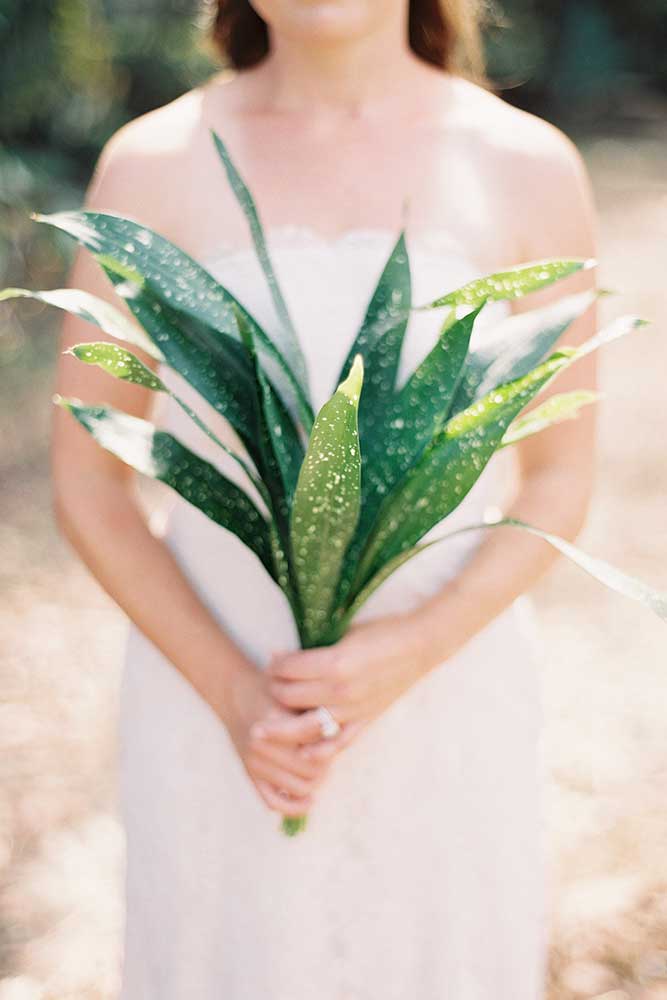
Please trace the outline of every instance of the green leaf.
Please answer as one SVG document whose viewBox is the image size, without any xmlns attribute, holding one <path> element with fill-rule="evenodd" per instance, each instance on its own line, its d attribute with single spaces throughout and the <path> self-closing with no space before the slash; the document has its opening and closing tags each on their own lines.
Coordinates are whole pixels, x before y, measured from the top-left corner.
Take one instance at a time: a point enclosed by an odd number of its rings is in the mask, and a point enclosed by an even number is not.
<svg viewBox="0 0 667 1000">
<path fill-rule="evenodd" d="M 545 307 L 508 317 L 477 347 L 468 354 L 461 378 L 450 409 L 450 416 L 462 410 L 496 386 L 526 374 L 547 355 L 568 327 L 585 312 L 602 293 L 598 291 L 586 291 L 561 298 Z"/>
<path fill-rule="evenodd" d="M 420 459 L 383 503 L 363 554 L 352 590 L 353 597 L 386 562 L 413 545 L 429 530 L 458 506 L 477 480 L 491 457 L 499 447 L 509 425 L 534 396 L 560 371 L 602 345 L 633 330 L 644 321 L 627 315 L 615 321 L 577 348 L 563 348 L 524 376 L 497 387 L 465 410 L 451 418 L 423 453 Z"/>
<path fill-rule="evenodd" d="M 115 377 L 146 388 L 153 391 L 168 392 L 167 388 L 161 379 L 132 353 L 119 345 L 107 342 L 91 342 L 74 345 L 61 353 L 71 355 L 86 363 L 100 367 L 105 371 Z"/>
<path fill-rule="evenodd" d="M 554 395 L 528 413 L 515 419 L 509 427 L 502 439 L 500 447 L 508 446 L 558 423 L 576 418 L 581 408 L 595 402 L 601 398 L 601 394 L 590 390 L 575 390 L 573 391 Z"/>
<path fill-rule="evenodd" d="M 170 396 L 204 433 L 233 459 L 244 471 L 267 504 L 271 504 L 265 485 L 245 460 L 219 438 L 205 423 L 191 407 L 187 404 L 133 354 L 118 345 L 105 342 L 92 342 L 75 345 L 62 352 L 74 356 L 85 363 L 99 366 L 109 374 L 117 378 L 136 384 L 153 391 L 163 392 Z"/>
<path fill-rule="evenodd" d="M 360 401 L 358 420 L 363 453 L 365 443 L 371 436 L 375 427 L 382 424 L 387 398 L 394 392 L 402 345 L 407 326 L 411 304 L 411 275 L 404 231 L 401 231 L 380 276 L 370 300 L 360 329 L 348 352 L 337 380 L 338 384 L 346 378 L 356 355 L 361 354 L 364 367 L 364 391 Z"/>
<path fill-rule="evenodd" d="M 245 492 L 210 463 L 193 453 L 171 434 L 157 429 L 149 422 L 107 406 L 88 406 L 75 399 L 56 395 L 53 401 L 69 411 L 100 445 L 137 471 L 167 484 L 213 521 L 232 532 L 255 553 L 271 576 L 275 577 L 268 524 Z"/>
<path fill-rule="evenodd" d="M 407 561 L 430 547 L 467 532 L 504 526 L 516 527 L 542 538 L 594 578 L 615 592 L 640 602 L 667 623 L 667 592 L 659 590 L 640 580 L 625 573 L 608 563 L 583 551 L 567 540 L 515 518 L 508 517 L 469 525 L 451 531 L 441 536 L 408 549 L 388 562 L 360 592 L 345 614 L 340 626 L 343 632 L 360 608 L 391 574 Z"/>
<path fill-rule="evenodd" d="M 234 308 L 239 334 L 252 364 L 255 380 L 252 392 L 258 412 L 260 461 L 260 467 L 268 497 L 268 506 L 272 513 L 271 534 L 272 551 L 279 584 L 288 598 L 297 627 L 301 627 L 302 613 L 295 572 L 288 555 L 290 544 L 289 522 L 292 497 L 304 452 L 297 430 L 288 411 L 283 405 L 263 371 L 256 349 L 252 330 L 241 313 Z"/>
<path fill-rule="evenodd" d="M 358 407 L 363 377 L 363 362 L 360 354 L 354 361 L 347 377 L 320 410 L 315 421 L 295 492 L 290 522 L 291 552 L 303 610 L 302 642 L 306 646 L 323 643 L 331 625 L 336 588 L 346 548 L 353 535 L 359 515 L 361 491 L 361 466 L 358 427 Z"/>
<path fill-rule="evenodd" d="M 239 312 L 237 318 L 241 337 L 253 360 L 259 395 L 259 404 L 262 410 L 265 433 L 272 450 L 272 456 L 278 468 L 282 486 L 281 508 L 287 517 L 296 486 L 298 476 L 304 457 L 304 449 L 295 426 L 289 413 L 280 400 L 263 370 L 255 348 L 252 330 Z"/>
<path fill-rule="evenodd" d="M 151 283 L 125 265 L 118 266 L 110 257 L 102 265 L 116 289 L 148 334 L 160 347 L 166 363 L 196 390 L 237 432 L 254 463 L 259 467 L 261 459 L 259 443 L 259 415 L 256 403 L 254 370 L 243 344 L 236 337 L 224 334 L 203 321 L 184 313 L 180 313 L 154 295 Z"/>
<path fill-rule="evenodd" d="M 435 345 L 399 391 L 386 400 L 382 426 L 373 434 L 361 439 L 362 455 L 362 508 L 355 536 L 347 551 L 337 600 L 343 601 L 353 580 L 359 556 L 374 522 L 383 499 L 403 477 L 446 421 L 452 398 L 460 378 L 474 324 L 483 304 L 459 320 L 446 319 Z"/>
<path fill-rule="evenodd" d="M 4 292 L 22 292 L 90 319 L 112 336 L 139 347 L 174 370 L 191 385 L 228 421 L 239 435 L 254 461 L 258 458 L 258 416 L 252 402 L 253 371 L 241 343 L 191 316 L 178 312 L 154 295 L 150 284 L 135 269 L 109 258 L 99 259 L 104 270 L 141 325 L 137 325 L 108 303 L 76 289 L 58 289 L 51 292 L 31 293 L 27 290 L 8 289 Z"/>
<path fill-rule="evenodd" d="M 299 627 L 302 620 L 302 611 L 294 579 L 294 574 L 290 564 L 285 545 L 274 518 L 269 523 L 269 528 L 274 568 L 274 574 L 276 581 L 284 593 L 290 605 L 295 623 Z"/>
<path fill-rule="evenodd" d="M 434 346 L 396 394 L 385 404 L 386 412 L 381 434 L 368 441 L 363 470 L 366 481 L 365 491 L 369 496 L 364 505 L 374 515 L 377 507 L 373 500 L 379 500 L 406 472 L 446 421 L 452 398 L 460 379 L 474 323 L 484 304 L 452 324 L 447 321 Z"/>
<path fill-rule="evenodd" d="M 109 335 L 138 347 L 158 361 L 164 361 L 164 356 L 158 347 L 146 334 L 142 327 L 132 321 L 122 312 L 105 300 L 79 289 L 66 288 L 38 291 L 20 288 L 5 288 L 0 293 L 0 301 L 15 297 L 28 297 L 39 300 L 74 314 L 96 325 Z"/>
<path fill-rule="evenodd" d="M 265 367 L 284 396 L 285 405 L 296 407 L 307 429 L 312 424 L 312 408 L 291 368 L 276 345 L 236 298 L 193 258 L 168 240 L 152 230 L 116 213 L 102 213 L 90 211 L 68 211 L 49 214 L 31 213 L 31 219 L 52 225 L 68 233 L 89 250 L 100 263 L 109 265 L 113 262 L 150 283 L 152 294 L 163 306 L 168 305 L 175 311 L 188 316 L 213 330 L 235 339 L 237 332 L 232 309 L 233 302 L 242 311 L 260 344 Z"/>
<path fill-rule="evenodd" d="M 305 395 L 309 397 L 307 369 L 305 361 L 297 335 L 281 290 L 269 255 L 264 232 L 254 200 L 233 162 L 225 145 L 213 128 L 208 129 L 212 136 L 234 194 L 248 222 L 256 253 L 265 276 L 276 311 L 282 326 L 282 338 L 278 346 L 298 379 Z"/>
<path fill-rule="evenodd" d="M 567 277 L 577 271 L 595 266 L 597 262 L 592 258 L 574 258 L 570 259 L 544 259 L 516 266 L 505 271 L 497 272 L 473 280 L 459 288 L 423 305 L 414 307 L 417 311 L 449 306 L 467 306 L 476 307 L 486 300 L 506 300 L 515 299 L 539 290 Z"/>
<path fill-rule="evenodd" d="M 642 603 L 667 623 L 667 592 L 657 590 L 644 582 L 623 572 L 610 564 L 581 550 L 565 539 L 514 518 L 505 518 L 494 522 L 487 523 L 486 527 L 495 527 L 505 525 L 522 529 L 539 537 L 546 541 L 597 580 L 618 593 Z"/>
</svg>

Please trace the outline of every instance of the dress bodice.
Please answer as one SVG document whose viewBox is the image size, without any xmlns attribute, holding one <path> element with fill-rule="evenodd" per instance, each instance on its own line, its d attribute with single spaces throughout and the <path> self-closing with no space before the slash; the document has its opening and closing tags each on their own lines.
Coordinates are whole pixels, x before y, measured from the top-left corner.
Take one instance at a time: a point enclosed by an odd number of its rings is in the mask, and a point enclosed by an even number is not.
<svg viewBox="0 0 667 1000">
<path fill-rule="evenodd" d="M 334 391 L 341 365 L 357 332 L 372 293 L 398 234 L 393 229 L 377 227 L 347 229 L 340 235 L 329 239 L 308 226 L 294 224 L 271 227 L 267 235 L 268 248 L 307 362 L 315 412 Z M 484 273 L 456 239 L 448 231 L 434 227 L 406 237 L 410 262 L 413 304 L 422 304 Z M 253 248 L 227 244 L 201 258 L 201 263 L 245 305 L 269 334 L 277 323 L 267 284 Z M 400 385 L 434 344 L 443 311 L 412 312 L 404 341 L 398 377 Z M 476 324 L 474 336 L 507 313 L 506 302 L 487 305 Z"/>
<path fill-rule="evenodd" d="M 314 412 L 332 395 L 341 366 L 361 324 L 367 305 L 398 234 L 392 230 L 379 228 L 352 229 L 335 238 L 326 238 L 307 226 L 278 226 L 267 231 L 267 244 L 273 266 L 302 347 L 308 370 Z M 486 273 L 447 232 L 440 230 L 427 230 L 415 236 L 405 234 L 411 270 L 413 304 L 420 305 Z M 252 246 L 236 247 L 223 243 L 217 252 L 199 256 L 200 263 L 243 304 L 270 336 L 278 324 L 268 285 Z M 462 504 L 447 519 L 447 528 L 477 522 L 494 506 L 501 505 L 512 474 L 511 448 L 496 454 Z M 192 423 L 171 397 L 161 397 L 155 421 L 256 496 L 238 466 Z M 444 314 L 441 310 L 412 311 L 405 334 L 397 382 L 401 385 L 435 343 Z M 413 562 L 428 591 L 429 563 L 439 578 L 454 572 L 479 541 L 481 533 L 471 531 L 425 553 Z M 172 371 L 162 365 L 160 373 L 165 382 L 196 409 L 221 439 L 243 454 L 244 448 L 229 424 Z M 487 303 L 476 321 L 471 342 L 473 347 L 509 313 L 507 302 Z M 181 500 L 171 499 L 181 520 L 188 516 Z M 427 538 L 443 533 L 443 524 L 432 529 Z"/>
</svg>

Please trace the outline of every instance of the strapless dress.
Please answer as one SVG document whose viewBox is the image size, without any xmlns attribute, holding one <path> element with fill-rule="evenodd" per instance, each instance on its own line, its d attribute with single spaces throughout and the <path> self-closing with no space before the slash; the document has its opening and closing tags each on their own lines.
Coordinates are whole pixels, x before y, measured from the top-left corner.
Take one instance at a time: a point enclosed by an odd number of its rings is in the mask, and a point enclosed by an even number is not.
<svg viewBox="0 0 667 1000">
<path fill-rule="evenodd" d="M 542 1000 L 546 975 L 548 888 L 544 828 L 540 661 L 531 599 L 524 594 L 460 649 L 402 696 L 334 761 L 302 835 L 289 839 L 279 831 L 280 817 L 259 799 L 220 720 L 184 677 L 131 622 L 128 626 L 118 716 L 119 804 L 126 839 L 125 906 L 121 1000 Z M 269 228 L 268 247 L 307 361 L 315 411 L 328 398 L 397 234 L 387 229 L 356 229 L 330 240 L 301 225 Z M 263 667 L 273 650 L 299 647 L 288 603 L 255 557 L 238 539 L 171 492 L 154 524 L 199 595 L 236 642 Z M 357 621 L 409 610 L 458 574 L 485 535 L 482 529 L 433 547 L 399 569 L 360 610 Z M 408 231 L 414 303 L 422 303 L 485 272 L 445 232 L 433 231 L 411 237 Z M 277 321 L 264 277 L 252 248 L 227 246 L 200 260 L 270 331 Z M 446 519 L 446 528 L 477 522 L 506 499 L 515 473 L 511 448 L 495 455 L 458 509 Z M 241 483 L 241 472 L 168 397 L 161 397 L 155 421 Z M 400 384 L 435 342 L 440 313 L 411 313 L 398 375 Z M 179 376 L 165 368 L 159 373 L 233 445 L 240 444 L 227 422 L 200 401 Z M 507 303 L 491 303 L 481 312 L 473 334 L 473 347 L 508 313 Z M 442 522 L 427 537 L 442 534 Z"/>
</svg>

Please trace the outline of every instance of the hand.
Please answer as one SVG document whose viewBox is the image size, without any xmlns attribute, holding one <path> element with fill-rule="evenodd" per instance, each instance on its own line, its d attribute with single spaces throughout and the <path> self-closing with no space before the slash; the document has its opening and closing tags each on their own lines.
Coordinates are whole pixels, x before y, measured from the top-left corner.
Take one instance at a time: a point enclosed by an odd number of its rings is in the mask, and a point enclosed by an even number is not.
<svg viewBox="0 0 667 1000">
<path fill-rule="evenodd" d="M 264 727 L 271 738 L 277 740 L 295 731 L 300 726 L 303 733 L 310 732 L 317 725 L 311 709 L 325 705 L 344 728 L 337 739 L 345 744 L 365 725 L 378 716 L 428 671 L 435 663 L 424 636 L 424 631 L 417 616 L 384 617 L 352 626 L 341 640 L 331 646 L 274 654 L 267 668 L 270 693 L 285 709 L 306 711 L 298 718 L 274 718 L 265 722 Z"/>
<path fill-rule="evenodd" d="M 284 815 L 302 815 L 312 808 L 315 790 L 322 781 L 337 750 L 336 741 L 320 741 L 320 729 L 301 725 L 286 738 L 279 740 L 264 740 L 252 732 L 257 724 L 284 726 L 299 720 L 295 713 L 277 703 L 268 690 L 268 678 L 265 672 L 249 662 L 237 671 L 233 685 L 227 688 L 223 720 L 246 771 L 264 802 L 272 809 Z"/>
</svg>

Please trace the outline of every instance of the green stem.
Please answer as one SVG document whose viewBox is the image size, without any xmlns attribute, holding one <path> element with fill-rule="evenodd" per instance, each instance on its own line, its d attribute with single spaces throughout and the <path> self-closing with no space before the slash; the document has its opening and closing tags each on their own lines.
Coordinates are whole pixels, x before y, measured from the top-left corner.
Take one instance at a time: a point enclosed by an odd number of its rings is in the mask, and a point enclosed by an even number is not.
<svg viewBox="0 0 667 1000">
<path fill-rule="evenodd" d="M 344 628 L 341 628 L 341 620 L 337 620 L 333 625 L 330 625 L 330 630 L 316 641 L 309 641 L 302 633 L 299 628 L 301 647 L 303 649 L 319 646 L 331 645 L 339 640 L 344 632 Z M 307 814 L 297 816 L 282 816 L 281 829 L 288 836 L 293 836 L 304 831 L 307 825 Z"/>
<path fill-rule="evenodd" d="M 293 836 L 305 830 L 307 825 L 307 815 L 306 814 L 299 816 L 282 816 L 281 829 L 287 836 Z"/>
</svg>

